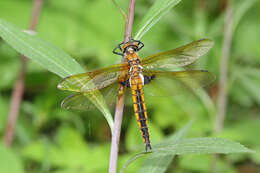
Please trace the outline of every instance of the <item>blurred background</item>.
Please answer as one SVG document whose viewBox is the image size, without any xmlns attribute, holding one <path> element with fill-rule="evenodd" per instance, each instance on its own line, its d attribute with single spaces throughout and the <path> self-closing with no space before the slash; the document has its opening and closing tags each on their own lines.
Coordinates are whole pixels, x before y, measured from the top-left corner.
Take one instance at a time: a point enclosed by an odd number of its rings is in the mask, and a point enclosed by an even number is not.
<svg viewBox="0 0 260 173">
<path fill-rule="evenodd" d="M 213 155 L 188 155 L 175 158 L 167 171 L 169 173 L 205 173 L 209 172 L 230 173 L 255 173 L 260 172 L 260 106 L 260 31 L 260 0 L 236 0 L 229 6 L 226 0 L 216 0 L 212 1 L 200 0 L 183 0 L 145 35 L 142 40 L 145 46 L 140 53 L 141 57 L 172 49 L 202 38 L 209 38 L 215 41 L 215 45 L 207 55 L 200 58 L 196 63 L 191 65 L 188 69 L 205 69 L 216 75 L 216 81 L 204 90 L 198 90 L 170 97 L 156 98 L 147 96 L 150 134 L 152 143 L 156 143 L 169 135 L 174 133 L 192 119 L 194 123 L 187 137 L 200 137 L 217 136 L 235 140 L 257 152 L 252 154 L 221 155 L 212 165 Z M 25 83 L 25 89 L 15 130 L 15 135 L 11 147 L 5 148 L 3 142 L 0 147 L 0 173 L 90 173 L 107 172 L 109 163 L 110 141 L 111 135 L 109 127 L 103 115 L 98 111 L 87 112 L 61 109 L 60 102 L 71 93 L 58 90 L 56 86 L 61 81 L 59 77 L 47 71 L 32 61 L 28 61 Z M 37 28 L 37 32 L 40 37 L 56 45 L 76 59 L 88 71 L 121 62 L 120 57 L 112 54 L 112 49 L 123 40 L 124 22 L 117 8 L 108 0 L 79 0 L 75 1 L 59 0 L 44 0 Z M 21 62 L 19 55 L 0 38 L 0 137 L 2 142 L 4 136 L 9 112 L 12 92 L 20 70 Z M 144 147 L 131 104 L 125 106 L 120 147 L 119 167 L 132 155 Z M 0 5 L 0 17 L 24 29 L 28 28 L 30 22 L 33 0 L 1 0 Z M 137 0 L 134 28 L 137 32 L 138 24 L 153 3 L 153 0 Z M 227 100 L 226 107 L 219 107 L 218 100 L 221 90 L 218 84 L 222 78 L 228 92 L 222 97 Z M 128 168 L 126 172 L 136 172 L 144 160 L 140 159 Z M 128 1 L 118 0 L 119 5 L 126 11 L 128 6 Z M 222 61 L 223 55 L 223 47 L 230 51 L 226 60 Z M 224 124 L 217 119 L 221 111 L 225 113 Z M 222 72 L 227 64 L 227 75 Z M 230 43 L 223 38 L 230 39 Z M 227 17 L 227 12 L 232 15 Z"/>
</svg>

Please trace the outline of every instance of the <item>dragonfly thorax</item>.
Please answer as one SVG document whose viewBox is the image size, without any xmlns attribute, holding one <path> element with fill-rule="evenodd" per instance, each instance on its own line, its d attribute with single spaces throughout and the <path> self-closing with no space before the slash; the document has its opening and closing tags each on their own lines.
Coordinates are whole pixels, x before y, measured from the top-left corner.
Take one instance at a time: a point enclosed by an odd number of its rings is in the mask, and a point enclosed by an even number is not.
<svg viewBox="0 0 260 173">
<path fill-rule="evenodd" d="M 133 83 L 134 80 L 134 84 L 140 84 L 144 85 L 143 67 L 139 64 L 138 65 L 134 65 L 130 67 L 129 72 L 129 73 L 130 78 L 129 76 L 130 87 Z"/>
<path fill-rule="evenodd" d="M 127 53 L 125 54 L 136 52 L 138 51 L 138 46 L 139 48 L 138 43 L 130 41 L 130 42 L 125 43 L 122 47 L 123 53 Z"/>
<path fill-rule="evenodd" d="M 134 45 L 131 45 L 129 46 L 124 49 L 124 53 L 127 54 L 129 54 L 137 52 L 138 47 Z"/>
</svg>

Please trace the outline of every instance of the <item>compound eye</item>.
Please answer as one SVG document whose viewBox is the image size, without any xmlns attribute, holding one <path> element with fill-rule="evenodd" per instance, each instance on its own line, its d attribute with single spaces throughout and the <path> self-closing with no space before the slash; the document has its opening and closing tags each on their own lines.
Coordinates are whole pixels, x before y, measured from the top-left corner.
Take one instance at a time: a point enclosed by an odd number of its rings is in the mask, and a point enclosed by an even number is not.
<svg viewBox="0 0 260 173">
<path fill-rule="evenodd" d="M 130 65 L 132 65 L 132 60 L 129 60 L 128 63 Z"/>
<path fill-rule="evenodd" d="M 135 61 L 138 63 L 140 63 L 140 60 L 138 59 Z"/>
</svg>

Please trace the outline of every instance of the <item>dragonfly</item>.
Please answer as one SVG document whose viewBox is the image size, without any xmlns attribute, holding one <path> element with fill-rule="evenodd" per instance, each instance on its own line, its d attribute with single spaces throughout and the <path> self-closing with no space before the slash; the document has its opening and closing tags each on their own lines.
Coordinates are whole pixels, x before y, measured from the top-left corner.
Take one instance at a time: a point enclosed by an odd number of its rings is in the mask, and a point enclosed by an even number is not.
<svg viewBox="0 0 260 173">
<path fill-rule="evenodd" d="M 137 53 L 145 46 L 141 41 L 133 39 L 125 43 L 121 42 L 113 51 L 113 53 L 122 56 L 125 60 L 123 63 L 110 66 L 105 68 L 99 69 L 81 74 L 72 75 L 65 78 L 58 84 L 58 89 L 76 92 L 74 94 L 65 98 L 62 102 L 62 107 L 68 109 L 82 109 L 89 110 L 95 107 L 91 100 L 86 97 L 86 94 L 89 94 L 93 92 L 100 91 L 108 105 L 115 100 L 120 85 L 124 85 L 125 87 L 130 89 L 134 111 L 145 146 L 145 151 L 152 150 L 148 128 L 148 122 L 147 109 L 144 97 L 144 90 L 149 94 L 153 96 L 159 96 L 168 95 L 181 92 L 186 89 L 192 89 L 206 86 L 215 80 L 215 76 L 206 70 L 177 70 L 193 63 L 200 57 L 207 53 L 213 46 L 214 42 L 208 39 L 203 39 L 192 42 L 188 44 L 172 50 L 152 55 L 141 59 Z M 166 93 L 161 91 L 168 91 Z"/>
</svg>

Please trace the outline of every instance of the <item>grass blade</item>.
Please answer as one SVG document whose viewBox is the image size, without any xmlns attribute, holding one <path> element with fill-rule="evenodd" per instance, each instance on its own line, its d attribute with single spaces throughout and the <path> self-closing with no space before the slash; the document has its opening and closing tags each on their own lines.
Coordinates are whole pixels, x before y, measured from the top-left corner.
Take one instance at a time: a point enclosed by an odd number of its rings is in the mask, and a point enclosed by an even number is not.
<svg viewBox="0 0 260 173">
<path fill-rule="evenodd" d="M 146 154 L 151 154 L 146 160 L 143 165 L 138 171 L 138 173 L 151 171 L 148 173 L 156 172 L 160 173 L 161 172 L 165 172 L 162 170 L 166 170 L 168 166 L 174 157 L 174 155 L 168 155 L 168 156 L 155 153 L 148 152 L 142 152 L 137 154 L 132 157 L 125 163 L 120 171 L 120 173 L 123 173 L 128 166 L 133 162 L 139 158 L 148 155 Z M 176 142 L 184 138 L 185 137 L 193 122 L 194 121 L 191 121 L 179 131 L 173 135 L 166 139 L 166 141 Z"/>
<path fill-rule="evenodd" d="M 152 153 L 152 154 L 148 156 L 148 157 L 145 161 L 141 167 L 138 171 L 138 173 L 147 173 L 145 172 L 154 173 L 162 173 L 166 171 L 169 165 L 173 159 L 174 157 L 174 155 L 163 155 L 159 153 Z M 170 141 L 173 143 L 175 143 L 181 140 L 185 137 L 193 122 L 194 121 L 190 121 L 188 124 L 179 131 L 173 135 L 169 137 L 166 141 Z"/>
<path fill-rule="evenodd" d="M 149 171 L 149 173 L 158 172 L 164 172 L 170 163 L 174 155 L 195 154 L 214 154 L 218 153 L 219 154 L 242 153 L 249 153 L 253 151 L 245 147 L 239 143 L 230 140 L 219 138 L 194 138 L 190 139 L 181 139 L 177 141 L 167 141 L 163 143 L 154 146 L 152 151 L 148 153 L 143 152 L 137 154 L 130 159 L 123 167 L 119 173 L 123 173 L 126 168 L 134 161 L 139 158 L 148 154 L 150 154 L 149 163 L 148 160 L 138 172 L 139 173 L 145 172 Z"/>
<path fill-rule="evenodd" d="M 222 154 L 237 153 L 241 153 L 252 152 L 251 150 L 245 147 L 239 143 L 229 140 L 220 138 L 194 138 L 190 139 L 185 139 L 181 140 L 176 143 L 172 142 L 168 142 L 160 144 L 159 144 L 153 148 L 153 153 L 158 153 L 170 155 L 174 154 L 178 155 L 189 154 L 209 154 L 218 153 Z"/>
<path fill-rule="evenodd" d="M 162 17 L 169 12 L 171 8 L 172 8 L 180 2 L 182 0 L 156 0 L 156 1 L 146 14 L 142 20 L 139 26 L 139 28 L 135 35 L 134 39 L 139 40 L 143 37 L 145 33 L 151 29 L 153 25 L 155 25 L 161 18 Z"/>
<path fill-rule="evenodd" d="M 71 57 L 62 50 L 47 42 L 41 39 L 37 36 L 23 31 L 12 24 L 0 19 L 0 36 L 12 47 L 17 51 L 22 54 L 41 65 L 41 66 L 63 78 L 67 76 L 80 73 L 84 73 L 84 69 Z"/>
<path fill-rule="evenodd" d="M 245 1 L 241 1 L 243 2 L 237 4 L 235 9 L 236 9 L 234 13 L 233 31 L 233 33 L 236 29 L 238 25 L 241 20 L 250 9 L 256 2 L 259 2 L 256 0 L 249 0 Z"/>
<path fill-rule="evenodd" d="M 8 43 L 12 47 L 18 52 L 29 58 L 39 64 L 44 68 L 54 73 L 63 78 L 67 76 L 85 72 L 83 68 L 71 57 L 67 54 L 61 49 L 55 46 L 48 42 L 41 39 L 37 36 L 23 31 L 12 24 L 0 19 L 0 37 Z M 99 92 L 88 94 L 88 98 L 91 98 L 91 100 L 98 108 L 102 112 L 106 119 L 112 131 L 113 128 L 113 120 L 109 110 L 102 96 Z"/>
</svg>

